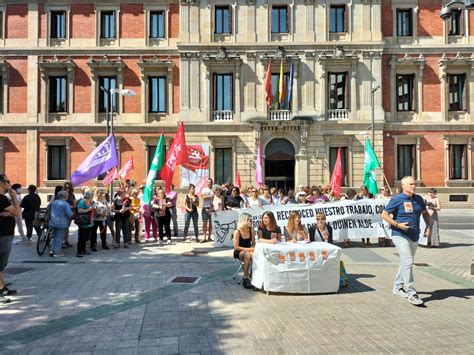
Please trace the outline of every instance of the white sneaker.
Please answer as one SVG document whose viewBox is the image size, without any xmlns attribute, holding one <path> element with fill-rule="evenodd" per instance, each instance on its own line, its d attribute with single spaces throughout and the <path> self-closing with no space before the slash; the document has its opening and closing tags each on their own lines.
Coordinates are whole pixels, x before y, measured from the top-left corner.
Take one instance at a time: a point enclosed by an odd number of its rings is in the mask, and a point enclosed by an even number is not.
<svg viewBox="0 0 474 355">
<path fill-rule="evenodd" d="M 171 244 L 171 240 L 169 238 L 167 241 L 167 244 Z"/>
<path fill-rule="evenodd" d="M 408 298 L 408 294 L 406 292 L 403 288 L 403 287 L 399 288 L 394 288 L 393 290 L 393 294 L 397 295 L 404 298 Z"/>
<path fill-rule="evenodd" d="M 414 294 L 408 297 L 408 301 L 412 304 L 416 306 L 420 306 L 424 304 L 424 302 L 416 295 L 418 294 Z"/>
<path fill-rule="evenodd" d="M 12 244 L 19 244 L 21 241 L 17 239 L 14 239 L 12 242 Z"/>
</svg>

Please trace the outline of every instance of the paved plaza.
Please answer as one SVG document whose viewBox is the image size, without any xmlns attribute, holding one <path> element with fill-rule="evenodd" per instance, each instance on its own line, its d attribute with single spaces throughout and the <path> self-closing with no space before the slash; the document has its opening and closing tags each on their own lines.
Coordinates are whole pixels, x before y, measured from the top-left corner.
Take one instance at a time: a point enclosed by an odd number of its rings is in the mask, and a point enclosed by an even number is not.
<svg viewBox="0 0 474 355">
<path fill-rule="evenodd" d="M 350 285 L 337 294 L 305 295 L 269 294 L 245 289 L 231 278 L 236 265 L 229 250 L 213 248 L 210 244 L 178 243 L 162 246 L 150 243 L 133 245 L 129 248 L 96 252 L 81 259 L 75 258 L 75 248 L 67 249 L 65 258 L 38 257 L 34 245 L 18 244 L 14 246 L 6 277 L 19 292 L 10 304 L 0 305 L 0 354 L 80 353 L 87 354 L 195 354 L 308 353 L 434 353 L 445 354 L 474 352 L 474 279 L 470 272 L 473 257 L 474 213 L 469 210 L 442 210 L 441 215 L 441 249 L 418 248 L 415 273 L 416 286 L 427 307 L 417 307 L 392 294 L 392 281 L 398 266 L 396 248 L 362 247 L 361 243 L 354 243 L 355 247 L 343 250 L 343 258 L 350 276 Z M 178 284 L 169 282 L 175 276 L 200 276 L 197 284 Z"/>
</svg>

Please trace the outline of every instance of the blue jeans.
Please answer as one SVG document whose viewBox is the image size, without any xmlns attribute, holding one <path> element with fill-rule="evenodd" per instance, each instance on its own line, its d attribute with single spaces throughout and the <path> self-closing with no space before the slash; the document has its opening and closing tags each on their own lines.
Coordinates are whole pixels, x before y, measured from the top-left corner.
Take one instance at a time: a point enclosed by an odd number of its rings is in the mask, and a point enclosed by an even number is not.
<svg viewBox="0 0 474 355">
<path fill-rule="evenodd" d="M 61 251 L 62 243 L 67 232 L 68 228 L 59 228 L 51 227 L 53 234 L 53 243 L 51 251 L 55 254 L 59 253 Z"/>
<path fill-rule="evenodd" d="M 405 285 L 405 290 L 409 296 L 417 293 L 414 287 L 413 266 L 414 262 L 414 258 L 418 244 L 419 243 L 406 238 L 399 236 L 392 236 L 392 240 L 398 251 L 400 258 L 400 263 L 398 271 L 394 281 L 394 288 L 399 289 Z"/>
<path fill-rule="evenodd" d="M 194 232 L 196 240 L 197 240 L 199 235 L 198 220 L 198 213 L 197 211 L 191 212 L 186 211 L 184 216 L 185 218 L 184 238 L 186 238 L 188 234 L 188 231 L 191 218 L 193 221 Z"/>
</svg>

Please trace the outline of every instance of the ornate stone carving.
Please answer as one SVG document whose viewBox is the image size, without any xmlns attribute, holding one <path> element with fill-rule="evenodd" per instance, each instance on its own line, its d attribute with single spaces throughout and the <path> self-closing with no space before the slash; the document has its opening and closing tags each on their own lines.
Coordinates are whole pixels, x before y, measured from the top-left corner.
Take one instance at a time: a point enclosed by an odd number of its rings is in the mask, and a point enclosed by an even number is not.
<svg viewBox="0 0 474 355">
<path fill-rule="evenodd" d="M 275 51 L 274 54 L 264 53 L 261 57 L 261 61 L 264 62 L 268 61 L 270 59 L 277 59 L 283 60 L 287 62 L 291 62 L 292 61 L 296 62 L 300 61 L 300 58 L 297 52 L 295 51 L 292 53 L 287 52 L 285 48 L 282 46 L 278 46 Z"/>
<path fill-rule="evenodd" d="M 122 71 L 124 64 L 120 56 L 119 56 L 115 59 L 110 59 L 106 54 L 102 57 L 97 59 L 93 56 L 90 56 L 87 65 L 93 70 L 99 67 L 111 68 L 115 68 L 119 71 Z"/>
<path fill-rule="evenodd" d="M 75 65 L 69 56 L 65 58 L 61 59 L 55 55 L 51 58 L 45 58 L 44 56 L 40 56 L 37 63 L 41 73 L 44 77 L 47 71 L 56 70 L 66 70 L 67 73 L 70 80 L 73 80 L 74 70 Z M 1 69 L 1 64 L 0 67 Z"/>
</svg>

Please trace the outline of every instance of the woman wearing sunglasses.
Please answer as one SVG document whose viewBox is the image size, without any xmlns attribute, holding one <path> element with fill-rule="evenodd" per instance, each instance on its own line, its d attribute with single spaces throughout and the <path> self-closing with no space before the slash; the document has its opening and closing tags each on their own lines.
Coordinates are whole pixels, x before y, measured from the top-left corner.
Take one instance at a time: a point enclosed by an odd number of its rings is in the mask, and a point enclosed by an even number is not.
<svg viewBox="0 0 474 355">
<path fill-rule="evenodd" d="M 326 242 L 332 244 L 333 242 L 332 227 L 326 223 L 326 216 L 322 213 L 317 213 L 316 218 L 316 224 L 309 229 L 309 236 L 311 242 Z"/>
</svg>

